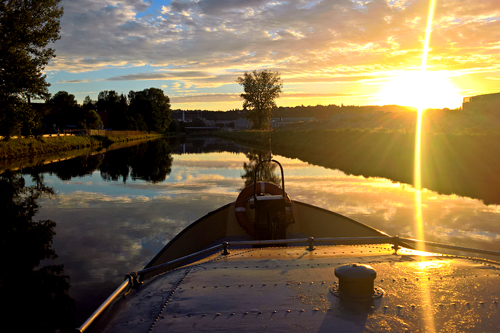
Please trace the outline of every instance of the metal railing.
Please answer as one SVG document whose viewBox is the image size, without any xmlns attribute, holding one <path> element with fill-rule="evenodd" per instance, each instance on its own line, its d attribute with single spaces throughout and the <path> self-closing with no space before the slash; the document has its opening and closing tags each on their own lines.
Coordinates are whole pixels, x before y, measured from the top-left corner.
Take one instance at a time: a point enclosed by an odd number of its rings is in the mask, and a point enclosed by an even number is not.
<svg viewBox="0 0 500 333">
<path fill-rule="evenodd" d="M 268 240 L 246 241 L 233 241 L 229 242 L 225 241 L 220 244 L 191 254 L 159 265 L 153 267 L 149 267 L 139 271 L 130 273 L 126 275 L 126 279 L 100 306 L 76 331 L 81 332 L 85 331 L 90 325 L 116 298 L 121 293 L 127 288 L 131 289 L 134 284 L 138 276 L 167 268 L 169 266 L 180 263 L 217 250 L 223 249 L 222 255 L 227 255 L 231 253 L 228 250 L 230 246 L 278 245 L 307 243 L 306 251 L 314 251 L 314 243 L 331 243 L 334 245 L 357 245 L 380 244 L 391 244 L 395 254 L 402 246 L 407 246 L 406 243 L 417 243 L 429 246 L 448 249 L 465 252 L 478 253 L 497 256 L 500 256 L 500 252 L 469 248 L 450 245 L 426 241 L 395 236 L 396 237 L 348 237 L 326 238 L 313 238 L 315 237 L 292 239 Z"/>
</svg>

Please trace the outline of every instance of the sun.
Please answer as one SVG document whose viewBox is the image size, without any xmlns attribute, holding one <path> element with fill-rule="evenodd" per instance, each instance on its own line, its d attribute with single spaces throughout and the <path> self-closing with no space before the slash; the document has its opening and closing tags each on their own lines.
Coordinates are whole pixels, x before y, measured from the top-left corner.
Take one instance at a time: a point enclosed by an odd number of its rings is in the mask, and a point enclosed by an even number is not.
<svg viewBox="0 0 500 333">
<path fill-rule="evenodd" d="M 399 72 L 383 86 L 378 95 L 380 105 L 394 104 L 413 107 L 419 110 L 431 108 L 455 108 L 461 106 L 462 98 L 458 89 L 451 81 L 448 73 L 444 71 L 405 71 Z"/>
</svg>

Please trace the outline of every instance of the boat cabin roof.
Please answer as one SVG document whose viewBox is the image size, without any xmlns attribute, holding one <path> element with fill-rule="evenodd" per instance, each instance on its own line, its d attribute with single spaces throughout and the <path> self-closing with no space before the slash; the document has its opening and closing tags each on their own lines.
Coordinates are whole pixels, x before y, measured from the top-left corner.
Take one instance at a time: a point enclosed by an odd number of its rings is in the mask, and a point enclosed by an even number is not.
<svg viewBox="0 0 500 333">
<path fill-rule="evenodd" d="M 396 256 L 390 244 L 376 245 L 334 245 L 316 246 L 312 252 L 306 246 L 270 247 L 231 249 L 227 256 L 219 252 L 200 260 L 148 279 L 125 299 L 120 299 L 105 312 L 106 329 L 102 329 L 98 321 L 94 326 L 94 331 L 113 332 L 138 332 L 235 331 L 261 332 L 303 331 L 374 332 L 432 331 L 491 332 L 500 331 L 500 319 L 498 305 L 500 294 L 500 266 L 494 262 L 466 257 L 442 255 L 402 248 Z M 339 280 L 334 273 L 336 267 L 353 263 L 370 265 L 376 272 L 374 287 L 380 297 L 360 300 L 337 293 Z"/>
</svg>

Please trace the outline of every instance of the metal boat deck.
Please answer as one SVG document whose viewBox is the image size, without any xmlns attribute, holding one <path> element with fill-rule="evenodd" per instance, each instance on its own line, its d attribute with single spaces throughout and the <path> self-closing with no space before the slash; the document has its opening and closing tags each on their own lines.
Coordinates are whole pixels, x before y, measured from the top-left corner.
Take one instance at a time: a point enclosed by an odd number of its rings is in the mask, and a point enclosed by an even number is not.
<svg viewBox="0 0 500 333">
<path fill-rule="evenodd" d="M 493 332 L 500 331 L 500 319 L 498 305 L 500 297 L 500 266 L 488 261 L 423 252 L 402 248 L 394 256 L 391 244 L 376 245 L 336 245 L 316 246 L 312 252 L 306 247 L 269 247 L 246 249 L 232 249 L 230 255 L 215 254 L 190 264 L 148 279 L 125 299 L 120 299 L 106 311 L 106 329 L 97 322 L 93 331 L 112 332 L 140 332 L 235 331 L 242 330 L 250 332 L 263 331 L 279 332 L 288 331 L 351 332 L 391 332 L 470 331 Z M 368 264 L 376 270 L 375 287 L 384 292 L 382 297 L 367 301 L 361 301 L 337 296 L 332 293 L 338 282 L 333 268 L 349 263 Z"/>
</svg>

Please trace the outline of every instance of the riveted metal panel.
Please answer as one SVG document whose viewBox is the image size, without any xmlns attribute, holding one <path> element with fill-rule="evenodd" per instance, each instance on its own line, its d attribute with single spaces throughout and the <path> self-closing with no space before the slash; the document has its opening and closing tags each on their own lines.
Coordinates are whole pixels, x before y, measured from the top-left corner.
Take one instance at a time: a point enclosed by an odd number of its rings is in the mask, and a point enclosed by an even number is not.
<svg viewBox="0 0 500 333">
<path fill-rule="evenodd" d="M 148 323 L 140 326 L 154 332 L 218 331 L 291 331 L 388 332 L 429 332 L 433 327 L 436 331 L 495 332 L 500 331 L 500 317 L 498 311 L 498 302 L 500 298 L 500 271 L 496 265 L 480 261 L 423 253 L 407 249 L 400 250 L 398 255 L 393 255 L 390 246 L 317 246 L 314 251 L 306 251 L 304 247 L 288 248 L 267 248 L 247 250 L 233 250 L 229 256 L 223 256 L 153 278 L 147 285 L 134 292 L 139 294 L 128 300 L 128 310 L 146 307 L 150 310 L 140 312 L 141 316 L 122 314 L 120 318 L 128 318 L 129 323 L 113 324 L 118 331 L 144 320 Z M 384 292 L 383 297 L 362 302 L 336 296 L 332 292 L 338 281 L 334 274 L 334 267 L 349 263 L 370 264 L 377 272 L 375 287 Z M 146 303 L 148 299 L 159 299 L 154 305 Z M 167 288 L 160 286 L 166 282 Z"/>
</svg>

